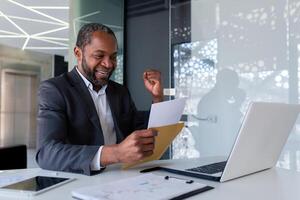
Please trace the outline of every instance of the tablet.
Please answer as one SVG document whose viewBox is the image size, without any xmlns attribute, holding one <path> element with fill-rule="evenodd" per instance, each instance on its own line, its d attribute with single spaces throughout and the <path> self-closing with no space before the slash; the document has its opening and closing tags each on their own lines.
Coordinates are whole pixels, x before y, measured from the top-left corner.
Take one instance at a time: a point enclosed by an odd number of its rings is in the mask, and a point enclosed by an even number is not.
<svg viewBox="0 0 300 200">
<path fill-rule="evenodd" d="M 8 185 L 0 187 L 0 192 L 4 194 L 12 194 L 21 193 L 29 196 L 34 195 L 36 195 L 66 183 L 71 181 L 75 179 L 71 178 L 57 177 L 39 176 L 36 176 L 31 178 L 27 179 Z"/>
</svg>

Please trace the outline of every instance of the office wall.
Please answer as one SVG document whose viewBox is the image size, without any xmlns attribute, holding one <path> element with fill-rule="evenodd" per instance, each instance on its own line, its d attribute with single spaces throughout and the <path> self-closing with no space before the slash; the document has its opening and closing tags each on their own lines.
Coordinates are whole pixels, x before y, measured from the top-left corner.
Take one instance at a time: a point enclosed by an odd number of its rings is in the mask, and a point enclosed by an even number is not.
<svg viewBox="0 0 300 200">
<path fill-rule="evenodd" d="M 0 69 L 8 68 L 17 69 L 21 68 L 23 70 L 31 70 L 34 68 L 38 68 L 36 69 L 40 74 L 40 79 L 41 81 L 49 78 L 54 75 L 53 74 L 53 67 L 54 63 L 53 56 L 48 54 L 36 52 L 28 50 L 24 51 L 20 49 L 10 47 L 2 45 L 0 45 Z M 36 66 L 34 67 L 28 67 L 30 66 Z"/>
<path fill-rule="evenodd" d="M 37 92 L 40 82 L 53 76 L 53 56 L 41 53 L 13 48 L 1 45 L 0 46 L 0 94 L 1 99 L 0 110 L 0 145 L 5 146 L 19 144 L 26 144 L 28 148 L 35 148 L 36 140 L 36 130 L 37 98 Z"/>
<path fill-rule="evenodd" d="M 138 16 L 128 17 L 126 23 L 126 42 L 127 40 L 126 49 L 126 59 L 125 68 L 126 84 L 130 91 L 138 109 L 145 110 L 149 109 L 151 104 L 151 97 L 144 87 L 142 76 L 144 70 L 148 68 L 154 68 L 160 70 L 163 75 L 163 83 L 164 87 L 169 87 L 169 22 L 169 14 L 168 10 L 165 10 Z"/>
</svg>

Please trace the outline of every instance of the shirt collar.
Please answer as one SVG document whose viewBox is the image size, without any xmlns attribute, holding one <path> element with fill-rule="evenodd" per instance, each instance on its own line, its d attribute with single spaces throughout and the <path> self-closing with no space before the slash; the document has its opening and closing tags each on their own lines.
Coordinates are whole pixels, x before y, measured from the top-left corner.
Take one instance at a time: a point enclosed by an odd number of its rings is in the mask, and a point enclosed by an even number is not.
<svg viewBox="0 0 300 200">
<path fill-rule="evenodd" d="M 97 92 L 93 90 L 93 87 L 92 83 L 82 75 L 80 71 L 79 71 L 77 66 L 76 65 L 76 69 L 78 73 L 84 82 L 88 89 L 92 90 L 92 91 Z M 107 83 L 106 85 L 102 86 L 100 90 L 99 89 L 98 94 L 104 94 L 107 87 Z"/>
</svg>

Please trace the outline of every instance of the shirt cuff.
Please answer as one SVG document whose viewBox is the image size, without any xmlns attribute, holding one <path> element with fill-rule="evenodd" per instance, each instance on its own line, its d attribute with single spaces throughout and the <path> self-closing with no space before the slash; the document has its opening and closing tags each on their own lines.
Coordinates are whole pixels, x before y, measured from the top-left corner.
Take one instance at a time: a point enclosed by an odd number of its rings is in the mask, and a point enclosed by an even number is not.
<svg viewBox="0 0 300 200">
<path fill-rule="evenodd" d="M 101 166 L 100 159 L 101 161 L 101 154 L 103 146 L 100 146 L 100 147 L 94 157 L 90 165 L 92 171 L 98 171 L 104 168 L 106 167 Z"/>
</svg>

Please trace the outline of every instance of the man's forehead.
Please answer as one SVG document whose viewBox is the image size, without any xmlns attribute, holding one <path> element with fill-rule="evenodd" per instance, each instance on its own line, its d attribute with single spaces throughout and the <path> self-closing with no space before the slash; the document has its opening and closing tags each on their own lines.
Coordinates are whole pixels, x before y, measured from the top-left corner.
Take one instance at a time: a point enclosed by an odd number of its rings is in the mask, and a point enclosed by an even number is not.
<svg viewBox="0 0 300 200">
<path fill-rule="evenodd" d="M 103 54 L 108 53 L 104 51 L 99 49 L 97 49 L 92 52 L 94 53 L 98 53 Z M 115 52 L 112 52 L 112 54 L 117 54 L 117 51 L 113 51 Z"/>
<path fill-rule="evenodd" d="M 115 43 L 117 43 L 117 41 L 115 37 L 111 34 L 103 31 L 96 31 L 92 33 L 91 37 L 91 41 L 96 39 L 100 39 L 112 41 Z"/>
<path fill-rule="evenodd" d="M 91 38 L 90 43 L 85 46 L 85 49 L 92 49 L 95 51 L 100 51 L 105 52 L 110 51 L 108 52 L 113 53 L 117 51 L 117 42 L 114 36 L 108 33 L 101 31 L 97 31 L 93 33 Z"/>
</svg>

